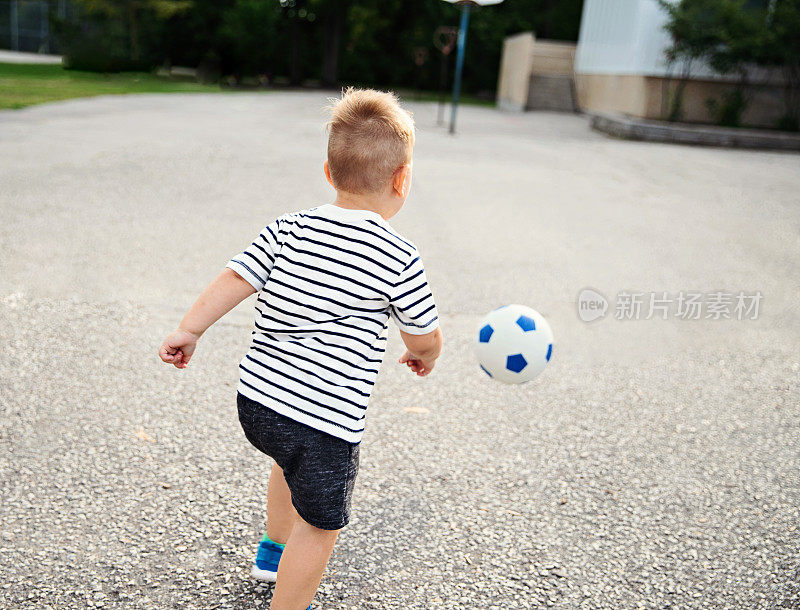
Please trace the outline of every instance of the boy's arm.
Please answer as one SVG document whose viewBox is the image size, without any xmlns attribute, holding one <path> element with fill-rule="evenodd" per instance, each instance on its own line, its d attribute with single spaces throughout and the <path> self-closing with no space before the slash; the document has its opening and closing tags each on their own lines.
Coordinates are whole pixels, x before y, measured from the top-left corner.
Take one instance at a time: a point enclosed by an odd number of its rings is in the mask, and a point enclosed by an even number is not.
<svg viewBox="0 0 800 610">
<path fill-rule="evenodd" d="M 186 314 L 176 330 L 167 337 L 159 349 L 159 355 L 164 362 L 172 364 L 177 368 L 186 368 L 192 356 L 199 338 L 208 328 L 242 301 L 256 291 L 250 283 L 230 268 L 225 268 L 204 290 Z"/>
<path fill-rule="evenodd" d="M 406 353 L 400 357 L 399 363 L 405 363 L 419 376 L 426 376 L 432 371 L 436 360 L 442 352 L 443 340 L 441 329 L 438 327 L 433 331 L 424 335 L 412 334 L 400 330 L 401 337 L 407 349 Z"/>
<path fill-rule="evenodd" d="M 438 324 L 438 311 L 429 285 L 426 278 L 424 266 L 415 247 L 411 260 L 400 273 L 395 284 L 393 293 L 390 297 L 390 311 L 396 322 L 407 350 L 399 359 L 400 364 L 404 363 L 419 376 L 426 376 L 431 372 L 442 348 L 442 333 Z"/>
</svg>

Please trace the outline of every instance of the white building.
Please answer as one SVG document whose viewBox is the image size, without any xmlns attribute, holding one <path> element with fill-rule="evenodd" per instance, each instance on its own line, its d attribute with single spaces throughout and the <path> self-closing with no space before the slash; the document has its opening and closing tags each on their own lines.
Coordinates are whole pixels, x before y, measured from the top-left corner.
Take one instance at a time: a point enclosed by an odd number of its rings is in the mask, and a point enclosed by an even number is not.
<svg viewBox="0 0 800 610">
<path fill-rule="evenodd" d="M 680 61 L 671 67 L 666 62 L 665 51 L 671 44 L 670 36 L 664 28 L 668 17 L 656 0 L 584 0 L 578 45 L 536 40 L 533 33 L 527 32 L 508 37 L 505 42 L 498 91 L 498 103 L 505 108 L 531 109 L 557 107 L 553 94 L 566 98 L 570 88 L 553 86 L 556 76 L 572 80 L 574 101 L 564 100 L 564 109 L 572 106 L 589 113 L 624 114 L 641 118 L 660 119 L 668 116 L 670 101 L 683 67 Z M 718 75 L 707 66 L 694 63 L 684 92 L 682 120 L 692 122 L 714 122 L 707 100 L 720 100 L 722 95 L 735 87 L 735 77 Z M 749 80 L 760 85 L 748 88 L 749 104 L 742 118 L 745 124 L 773 127 L 784 112 L 782 79 L 771 78 L 771 85 L 766 85 L 767 73 L 752 69 Z M 573 46 L 574 62 L 570 63 L 569 46 Z"/>
<path fill-rule="evenodd" d="M 583 111 L 594 112 L 620 113 L 643 118 L 665 118 L 668 112 L 668 101 L 684 66 L 679 62 L 670 67 L 665 58 L 665 51 L 671 44 L 670 36 L 664 28 L 668 17 L 656 0 L 585 0 L 574 66 L 574 74 L 578 105 Z M 684 94 L 682 121 L 713 122 L 707 100 L 719 100 L 721 95 L 735 87 L 735 76 L 720 76 L 707 66 L 694 62 Z M 774 126 L 783 112 L 781 79 L 772 79 L 772 86 L 760 85 L 749 90 L 751 99 L 743 118 L 744 124 Z M 764 82 L 768 76 L 765 71 L 751 70 L 750 82 Z"/>
</svg>

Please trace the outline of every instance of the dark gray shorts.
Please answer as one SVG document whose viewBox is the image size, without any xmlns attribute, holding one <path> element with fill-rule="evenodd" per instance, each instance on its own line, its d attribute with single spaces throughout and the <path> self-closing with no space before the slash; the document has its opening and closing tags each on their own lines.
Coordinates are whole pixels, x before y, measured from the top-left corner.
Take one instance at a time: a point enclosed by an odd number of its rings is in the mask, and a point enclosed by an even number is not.
<svg viewBox="0 0 800 610">
<path fill-rule="evenodd" d="M 308 523 L 320 529 L 333 530 L 340 529 L 349 523 L 352 493 L 359 466 L 360 443 L 351 443 L 296 421 L 242 395 L 237 393 L 238 416 L 246 437 L 256 448 L 274 459 L 283 472 L 292 497 L 292 502 L 299 515 Z"/>
</svg>

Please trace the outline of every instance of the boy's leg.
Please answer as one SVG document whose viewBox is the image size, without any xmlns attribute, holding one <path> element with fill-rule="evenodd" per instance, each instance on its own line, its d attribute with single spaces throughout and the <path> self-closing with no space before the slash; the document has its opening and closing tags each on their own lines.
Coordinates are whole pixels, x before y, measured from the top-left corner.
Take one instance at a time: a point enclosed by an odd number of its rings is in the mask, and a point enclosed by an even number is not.
<svg viewBox="0 0 800 610">
<path fill-rule="evenodd" d="M 273 541 L 279 544 L 286 544 L 289 538 L 295 523 L 299 516 L 291 501 L 291 494 L 284 477 L 283 470 L 274 462 L 269 478 L 267 496 L 267 536 Z"/>
<path fill-rule="evenodd" d="M 298 517 L 282 555 L 278 570 L 277 583 L 269 610 L 305 610 L 311 602 L 317 590 L 338 536 L 339 530 L 325 530 L 314 527 Z"/>
</svg>

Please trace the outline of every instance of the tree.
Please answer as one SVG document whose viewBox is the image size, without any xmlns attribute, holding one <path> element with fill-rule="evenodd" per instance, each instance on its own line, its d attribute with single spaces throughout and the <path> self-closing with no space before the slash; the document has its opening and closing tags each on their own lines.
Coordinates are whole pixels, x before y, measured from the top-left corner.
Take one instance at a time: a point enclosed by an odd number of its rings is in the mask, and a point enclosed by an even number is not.
<svg viewBox="0 0 800 610">
<path fill-rule="evenodd" d="M 691 76 L 692 67 L 697 61 L 708 60 L 712 49 L 720 44 L 720 35 L 716 16 L 720 2 L 725 3 L 737 0 L 682 0 L 675 2 L 668 0 L 658 0 L 661 7 L 667 13 L 668 17 L 665 27 L 672 40 L 672 44 L 664 52 L 671 71 L 676 63 L 681 62 L 681 74 L 676 88 L 669 100 L 667 120 L 678 121 L 682 116 L 683 97 L 686 84 Z"/>
<path fill-rule="evenodd" d="M 759 64 L 769 68 L 777 68 L 782 72 L 784 79 L 784 114 L 779 123 L 778 128 L 795 131 L 800 130 L 800 0 L 775 0 L 771 3 L 767 18 L 767 32 L 757 60 Z"/>
<path fill-rule="evenodd" d="M 338 84 L 339 58 L 342 44 L 343 34 L 349 9 L 354 0 L 312 0 L 311 5 L 316 14 L 321 18 L 323 31 L 321 78 L 323 86 L 333 86 Z"/>
<path fill-rule="evenodd" d="M 103 20 L 103 32 L 96 38 L 101 43 L 85 54 L 93 58 L 106 53 L 108 39 L 122 39 L 126 56 L 143 56 L 149 60 L 189 66 L 213 65 L 219 73 L 247 76 L 269 73 L 288 77 L 296 86 L 312 78 L 329 87 L 343 83 L 385 87 L 417 87 L 436 90 L 440 71 L 431 59 L 418 68 L 414 61 L 415 51 L 430 58 L 438 56 L 432 37 L 438 26 L 458 26 L 459 9 L 440 0 L 190 0 L 144 0 L 77 0 L 95 20 Z M 463 85 L 465 91 L 491 91 L 495 88 L 503 40 L 507 35 L 531 29 L 539 36 L 563 40 L 577 40 L 583 0 L 507 0 L 498 6 L 472 11 Z M 115 27 L 119 34 L 107 35 Z"/>
<path fill-rule="evenodd" d="M 225 58 L 226 67 L 237 74 L 250 75 L 271 75 L 284 66 L 277 66 L 277 53 L 280 47 L 278 28 L 281 17 L 281 8 L 278 2 L 259 0 L 235 0 L 234 4 L 223 12 L 219 39 L 220 43 L 219 48 L 220 52 Z"/>
<path fill-rule="evenodd" d="M 721 100 L 707 100 L 709 109 L 719 125 L 738 126 L 741 122 L 741 117 L 749 102 L 751 87 L 749 68 L 756 65 L 783 70 L 786 82 L 785 115 L 781 122 L 797 130 L 800 116 L 800 0 L 773 0 L 769 2 L 754 2 L 746 0 L 680 0 L 674 3 L 667 0 L 659 0 L 660 5 L 668 13 L 668 21 L 665 27 L 672 37 L 672 44 L 665 52 L 669 63 L 683 62 L 682 77 L 670 102 L 667 120 L 680 119 L 683 91 L 693 63 L 701 59 L 718 74 L 732 74 L 736 76 L 736 85 L 733 90 L 722 94 Z"/>
<path fill-rule="evenodd" d="M 438 26 L 458 26 L 460 13 L 459 8 L 438 0 L 351 0 L 343 29 L 343 44 L 340 55 L 339 78 L 347 82 L 388 86 L 420 86 L 432 90 L 437 88 L 438 71 L 430 61 L 419 74 L 413 60 L 415 49 L 426 48 L 428 58 L 438 57 L 438 52 L 433 43 L 433 34 Z M 506 36 L 531 29 L 540 37 L 548 36 L 561 40 L 577 40 L 583 0 L 505 0 L 501 5 L 472 10 L 464 71 L 463 87 L 465 91 L 492 91 L 496 86 L 503 41 Z"/>
<path fill-rule="evenodd" d="M 749 69 L 753 65 L 764 42 L 766 14 L 762 8 L 745 5 L 745 0 L 728 0 L 719 3 L 716 17 L 719 41 L 709 52 L 709 63 L 714 70 L 721 74 L 734 74 L 736 78 L 736 87 L 731 91 L 723 93 L 720 100 L 710 99 L 706 102 L 710 112 L 717 123 L 724 126 L 737 127 L 741 125 L 741 116 L 749 104 L 751 96 Z"/>
<path fill-rule="evenodd" d="M 192 5 L 192 0 L 77 0 L 77 4 L 89 15 L 101 16 L 113 21 L 127 23 L 129 42 L 130 59 L 138 61 L 141 57 L 140 32 L 140 20 L 144 17 L 151 20 L 165 20 L 176 14 L 188 10 Z"/>
</svg>

